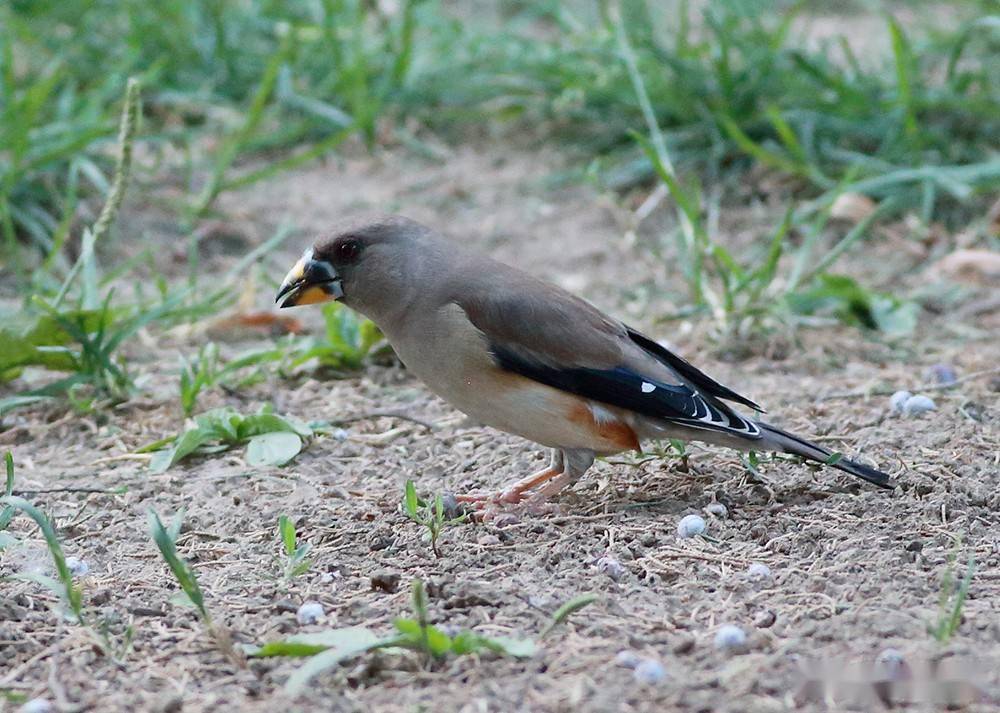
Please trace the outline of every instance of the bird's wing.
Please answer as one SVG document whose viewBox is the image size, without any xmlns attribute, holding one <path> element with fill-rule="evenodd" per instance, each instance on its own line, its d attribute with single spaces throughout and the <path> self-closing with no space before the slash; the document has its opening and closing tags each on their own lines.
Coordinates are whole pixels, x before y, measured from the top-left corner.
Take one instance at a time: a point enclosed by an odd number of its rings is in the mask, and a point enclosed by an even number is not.
<svg viewBox="0 0 1000 713">
<path fill-rule="evenodd" d="M 512 270 L 501 280 L 483 280 L 477 288 L 456 291 L 454 299 L 485 338 L 494 362 L 501 368 L 555 388 L 652 418 L 753 439 L 760 438 L 760 430 L 752 420 L 741 417 L 719 399 L 727 398 L 755 407 L 752 401 L 731 391 L 655 342 L 607 316 L 587 302 L 553 286 Z"/>
</svg>

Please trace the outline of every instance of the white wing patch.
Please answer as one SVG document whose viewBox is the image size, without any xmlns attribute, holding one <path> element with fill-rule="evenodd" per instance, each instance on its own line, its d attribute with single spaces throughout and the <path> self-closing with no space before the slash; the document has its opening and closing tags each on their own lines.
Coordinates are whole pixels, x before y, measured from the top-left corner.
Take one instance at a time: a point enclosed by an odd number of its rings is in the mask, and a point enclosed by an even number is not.
<svg viewBox="0 0 1000 713">
<path fill-rule="evenodd" d="M 618 422 L 618 418 L 614 413 L 595 402 L 589 402 L 588 407 L 592 414 L 595 421 L 600 424 L 603 423 L 607 423 Z"/>
<path fill-rule="evenodd" d="M 646 394 L 651 393 L 656 389 L 655 385 L 651 383 L 643 381 L 641 385 L 641 391 Z"/>
</svg>

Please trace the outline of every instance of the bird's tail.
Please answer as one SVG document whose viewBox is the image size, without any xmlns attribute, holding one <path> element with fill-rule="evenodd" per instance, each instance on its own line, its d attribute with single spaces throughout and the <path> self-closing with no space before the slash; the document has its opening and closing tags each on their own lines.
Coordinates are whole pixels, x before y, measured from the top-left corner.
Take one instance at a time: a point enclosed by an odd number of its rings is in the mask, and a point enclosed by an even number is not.
<svg viewBox="0 0 1000 713">
<path fill-rule="evenodd" d="M 836 460 L 831 461 L 834 454 L 828 449 L 768 424 L 757 421 L 757 426 L 761 429 L 766 446 L 763 450 L 771 449 L 799 456 L 808 460 L 824 463 L 886 489 L 892 489 L 894 486 L 887 474 L 869 466 L 842 457 Z"/>
</svg>

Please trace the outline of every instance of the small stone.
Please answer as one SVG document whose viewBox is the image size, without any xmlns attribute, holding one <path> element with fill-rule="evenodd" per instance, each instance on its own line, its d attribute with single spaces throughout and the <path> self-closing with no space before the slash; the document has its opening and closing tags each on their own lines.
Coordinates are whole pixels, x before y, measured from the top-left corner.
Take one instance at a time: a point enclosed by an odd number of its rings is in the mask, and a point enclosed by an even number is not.
<svg viewBox="0 0 1000 713">
<path fill-rule="evenodd" d="M 379 572 L 371 576 L 370 581 L 370 585 L 371 591 L 376 591 L 380 590 L 389 593 L 393 593 L 397 591 L 400 580 L 400 574 L 392 572 Z"/>
<path fill-rule="evenodd" d="M 760 582 L 766 582 L 772 580 L 772 574 L 770 568 L 765 563 L 752 563 L 747 570 L 747 576 L 751 581 Z"/>
<path fill-rule="evenodd" d="M 55 710 L 52 704 L 47 700 L 43 698 L 36 698 L 28 701 L 21 706 L 18 713 L 51 713 Z"/>
<path fill-rule="evenodd" d="M 695 639 L 690 636 L 682 636 L 673 643 L 671 649 L 673 653 L 678 655 L 690 653 L 695 647 Z"/>
<path fill-rule="evenodd" d="M 961 412 L 966 416 L 971 419 L 978 422 L 984 422 L 988 415 L 986 407 L 979 403 L 971 401 L 966 401 L 960 408 Z"/>
<path fill-rule="evenodd" d="M 956 371 L 953 366 L 945 363 L 940 363 L 930 367 L 927 372 L 927 377 L 942 385 L 948 385 L 955 384 L 958 379 Z"/>
<path fill-rule="evenodd" d="M 714 643 L 717 649 L 728 651 L 739 651 L 745 648 L 747 639 L 744 631 L 738 626 L 726 624 L 719 628 L 714 638 Z"/>
<path fill-rule="evenodd" d="M 608 555 L 606 555 L 597 560 L 596 565 L 597 569 L 609 577 L 616 582 L 624 575 L 626 571 L 623 565 L 616 559 Z"/>
<path fill-rule="evenodd" d="M 906 416 L 913 417 L 936 409 L 936 403 L 930 398 L 923 395 L 914 395 L 907 399 L 903 407 L 903 412 Z"/>
<path fill-rule="evenodd" d="M 677 529 L 677 535 L 681 538 L 690 538 L 704 533 L 706 529 L 706 524 L 704 519 L 700 515 L 691 514 L 682 518 L 678 524 Z"/>
<path fill-rule="evenodd" d="M 288 599 L 278 599 L 272 603 L 272 609 L 277 612 L 293 613 L 298 611 L 298 606 L 292 601 Z"/>
<path fill-rule="evenodd" d="M 704 507 L 704 512 L 709 515 L 716 518 L 723 519 L 728 516 L 728 509 L 722 502 L 712 502 Z"/>
<path fill-rule="evenodd" d="M 888 648 L 880 652 L 876 658 L 876 666 L 879 680 L 901 680 L 909 677 L 909 668 L 902 653 L 898 649 L 892 648 Z"/>
<path fill-rule="evenodd" d="M 754 625 L 759 628 L 769 628 L 776 622 L 776 614 L 770 610 L 765 610 L 759 613 L 758 613 L 754 620 Z"/>
<path fill-rule="evenodd" d="M 323 607 L 319 602 L 313 601 L 305 601 L 298 609 L 296 613 L 296 619 L 300 625 L 309 625 L 318 622 L 325 614 Z"/>
<path fill-rule="evenodd" d="M 618 666 L 631 669 L 635 669 L 643 660 L 639 655 L 630 650 L 623 650 L 616 653 L 615 662 Z"/>
<path fill-rule="evenodd" d="M 903 411 L 904 406 L 908 399 L 909 399 L 913 396 L 909 391 L 901 390 L 892 394 L 890 398 L 890 408 L 892 413 L 901 414 Z"/>
<path fill-rule="evenodd" d="M 179 695 L 170 695 L 158 702 L 154 707 L 155 713 L 180 713 L 183 709 L 183 698 Z"/>
<path fill-rule="evenodd" d="M 344 441 L 348 439 L 349 435 L 348 431 L 342 428 L 337 428 L 330 432 L 330 436 L 337 441 Z"/>
<path fill-rule="evenodd" d="M 458 518 L 465 514 L 465 510 L 463 506 L 459 504 L 455 495 L 451 493 L 445 493 L 442 497 L 442 509 L 444 517 L 450 520 Z"/>
<path fill-rule="evenodd" d="M 666 677 L 666 671 L 660 662 L 654 659 L 644 659 L 635 666 L 633 673 L 635 680 L 640 683 L 646 685 L 655 685 L 663 681 Z"/>
<path fill-rule="evenodd" d="M 82 577 L 89 573 L 89 566 L 85 560 L 72 556 L 67 556 L 65 560 L 66 565 L 70 572 L 75 577 Z"/>
<path fill-rule="evenodd" d="M 552 601 L 550 597 L 543 595 L 529 595 L 526 602 L 532 607 L 541 610 L 549 609 L 552 605 Z"/>
</svg>

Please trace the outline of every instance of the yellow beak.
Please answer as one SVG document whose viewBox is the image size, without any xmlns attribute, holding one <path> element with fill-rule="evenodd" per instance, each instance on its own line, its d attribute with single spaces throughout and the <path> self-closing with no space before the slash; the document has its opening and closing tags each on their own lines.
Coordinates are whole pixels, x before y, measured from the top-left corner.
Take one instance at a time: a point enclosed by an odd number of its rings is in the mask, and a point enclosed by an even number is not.
<svg viewBox="0 0 1000 713">
<path fill-rule="evenodd" d="M 320 303 L 336 300 L 344 296 L 339 276 L 331 264 L 323 260 L 318 260 L 313 257 L 313 250 L 309 248 L 291 269 L 282 282 L 275 301 L 280 303 L 281 308 Z"/>
</svg>

